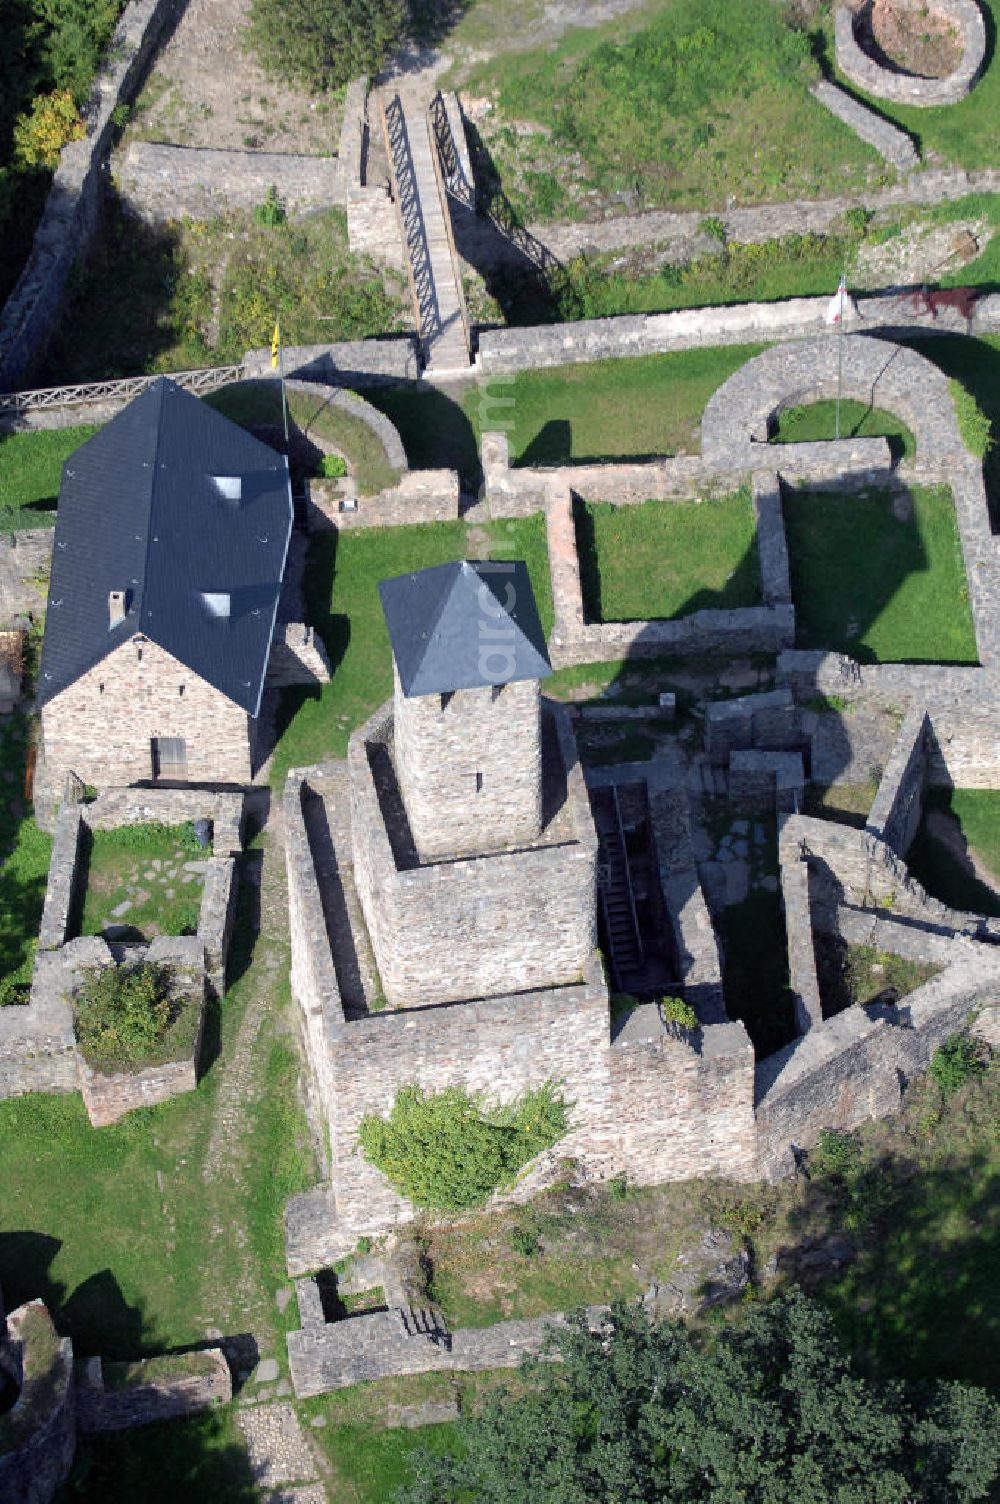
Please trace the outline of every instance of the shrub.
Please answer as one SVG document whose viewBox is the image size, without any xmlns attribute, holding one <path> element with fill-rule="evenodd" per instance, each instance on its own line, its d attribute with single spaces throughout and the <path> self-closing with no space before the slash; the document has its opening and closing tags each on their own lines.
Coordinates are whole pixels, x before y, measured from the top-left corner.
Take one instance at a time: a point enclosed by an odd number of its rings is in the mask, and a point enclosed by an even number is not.
<svg viewBox="0 0 1000 1504">
<path fill-rule="evenodd" d="M 170 972 L 164 967 L 145 963 L 134 966 L 105 967 L 82 985 L 75 999 L 75 1019 L 76 1035 L 86 1059 L 95 1065 L 116 1067 L 142 1064 L 153 1054 L 169 1028 L 173 1014 L 169 996 Z"/>
<path fill-rule="evenodd" d="M 992 447 L 991 421 L 982 410 L 973 394 L 957 379 L 949 379 L 949 386 L 954 404 L 961 438 L 967 449 L 977 458 L 984 459 Z"/>
<path fill-rule="evenodd" d="M 366 1235 L 362 1235 L 357 1239 L 356 1249 L 356 1253 L 362 1256 L 366 1255 L 370 1252 L 372 1244 L 371 1238 Z"/>
<path fill-rule="evenodd" d="M 538 1251 L 539 1245 L 537 1236 L 532 1228 L 517 1224 L 508 1229 L 508 1241 L 513 1251 L 523 1257 L 531 1257 Z"/>
<path fill-rule="evenodd" d="M 53 168 L 57 165 L 62 147 L 70 141 L 82 138 L 86 132 L 72 95 L 67 89 L 57 89 L 48 94 L 35 96 L 29 110 L 18 117 L 14 124 L 15 159 L 23 166 Z"/>
<path fill-rule="evenodd" d="M 519 1170 L 538 1153 L 556 1143 L 566 1130 L 566 1106 L 551 1084 L 547 1084 L 501 1108 L 492 1108 L 456 1086 L 428 1096 L 417 1085 L 401 1088 L 387 1120 L 371 1113 L 362 1119 L 357 1133 L 365 1157 L 417 1206 L 449 1211 L 465 1210 L 483 1204 L 494 1190 L 512 1185 Z"/>
<path fill-rule="evenodd" d="M 820 1134 L 816 1145 L 809 1155 L 809 1165 L 812 1173 L 819 1176 L 850 1176 L 859 1166 L 859 1151 L 857 1143 L 852 1135 L 836 1130 L 823 1130 Z"/>
<path fill-rule="evenodd" d="M 337 454 L 327 454 L 322 456 L 319 467 L 319 473 L 322 477 L 334 479 L 346 476 L 347 472 L 347 465 L 343 457 Z"/>
<path fill-rule="evenodd" d="M 974 1041 L 966 1035 L 956 1035 L 940 1046 L 933 1055 L 930 1066 L 930 1073 L 945 1099 L 950 1097 L 974 1076 L 982 1073 L 984 1066 Z"/>
<path fill-rule="evenodd" d="M 666 996 L 660 1000 L 661 1015 L 665 1023 L 673 1023 L 689 1031 L 695 1031 L 699 1026 L 696 1011 L 691 1005 L 681 998 L 673 996 Z"/>
<path fill-rule="evenodd" d="M 607 1183 L 609 1193 L 612 1199 L 618 1201 L 623 1201 L 627 1199 L 628 1191 L 628 1183 L 625 1173 L 619 1173 L 609 1179 Z"/>
<path fill-rule="evenodd" d="M 407 0 L 250 0 L 250 40 L 264 66 L 277 74 L 296 77 L 310 89 L 321 90 L 335 88 L 361 73 L 375 74 L 391 55 L 403 38 L 408 16 Z"/>
<path fill-rule="evenodd" d="M 285 223 L 287 218 L 287 213 L 276 186 L 272 184 L 268 189 L 263 202 L 255 207 L 253 211 L 253 218 L 256 223 L 266 228 L 273 229 Z"/>
<path fill-rule="evenodd" d="M 700 227 L 703 233 L 720 244 L 724 246 L 727 240 L 727 228 L 725 222 L 717 216 L 708 216 L 701 221 Z"/>
</svg>

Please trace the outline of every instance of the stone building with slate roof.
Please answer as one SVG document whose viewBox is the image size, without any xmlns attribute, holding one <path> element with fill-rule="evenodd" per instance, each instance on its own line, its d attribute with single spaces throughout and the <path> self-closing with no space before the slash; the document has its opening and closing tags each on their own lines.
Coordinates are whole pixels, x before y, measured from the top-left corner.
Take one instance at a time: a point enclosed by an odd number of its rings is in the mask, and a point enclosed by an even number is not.
<svg viewBox="0 0 1000 1504">
<path fill-rule="evenodd" d="M 98 787 L 146 782 L 246 783 L 253 775 L 258 720 L 292 525 L 291 485 L 285 458 L 165 378 L 146 390 L 65 462 L 60 491 L 39 683 L 46 780 L 55 791 L 70 772 Z"/>
</svg>

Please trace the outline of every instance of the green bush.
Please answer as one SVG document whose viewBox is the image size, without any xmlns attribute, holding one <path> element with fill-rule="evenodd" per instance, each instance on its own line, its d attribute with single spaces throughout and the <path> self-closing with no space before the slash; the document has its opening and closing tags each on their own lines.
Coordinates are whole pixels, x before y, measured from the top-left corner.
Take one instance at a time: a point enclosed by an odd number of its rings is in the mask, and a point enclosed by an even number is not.
<svg viewBox="0 0 1000 1504">
<path fill-rule="evenodd" d="M 984 1064 L 972 1039 L 965 1035 L 955 1035 L 935 1051 L 930 1064 L 930 1073 L 944 1097 L 950 1097 L 970 1079 L 984 1070 Z"/>
<path fill-rule="evenodd" d="M 538 1153 L 553 1146 L 566 1131 L 566 1105 L 550 1083 L 501 1108 L 492 1108 L 456 1086 L 428 1096 L 416 1085 L 400 1089 L 388 1119 L 371 1114 L 362 1118 L 357 1135 L 366 1158 L 417 1206 L 449 1211 L 466 1210 L 483 1204 L 495 1190 L 512 1186 L 519 1170 Z"/>
<path fill-rule="evenodd" d="M 660 1000 L 660 1010 L 664 1022 L 676 1024 L 681 1027 L 690 1031 L 695 1031 L 699 1026 L 696 1011 L 691 1005 L 681 998 L 674 996 L 666 996 Z"/>
<path fill-rule="evenodd" d="M 169 994 L 171 977 L 168 968 L 150 964 L 104 968 L 83 984 L 75 998 L 75 1024 L 77 1038 L 86 1059 L 94 1065 L 116 1067 L 141 1065 L 150 1059 L 169 1028 L 173 1015 Z"/>
<path fill-rule="evenodd" d="M 836 1130 L 823 1130 L 820 1134 L 816 1145 L 809 1155 L 809 1165 L 812 1175 L 849 1177 L 859 1166 L 859 1149 L 856 1141 L 852 1135 Z"/>
<path fill-rule="evenodd" d="M 407 0 L 250 0 L 250 40 L 263 66 L 281 77 L 293 76 L 312 90 L 324 90 L 338 87 L 357 75 L 376 73 L 402 41 L 408 17 Z"/>
<path fill-rule="evenodd" d="M 508 1241 L 513 1251 L 523 1257 L 532 1257 L 538 1250 L 539 1245 L 537 1235 L 531 1228 L 516 1223 L 508 1232 Z"/>
<path fill-rule="evenodd" d="M 347 466 L 343 457 L 337 454 L 324 454 L 320 462 L 319 473 L 323 478 L 337 479 L 347 475 Z"/>
<path fill-rule="evenodd" d="M 967 449 L 976 457 L 984 459 L 992 447 L 991 420 L 980 408 L 974 395 L 957 379 L 949 379 L 949 386 L 954 404 L 961 438 Z"/>
<path fill-rule="evenodd" d="M 285 223 L 287 219 L 286 209 L 279 195 L 276 185 L 272 184 L 268 189 L 263 202 L 255 207 L 253 211 L 253 217 L 255 222 L 265 228 L 275 228 Z"/>
</svg>

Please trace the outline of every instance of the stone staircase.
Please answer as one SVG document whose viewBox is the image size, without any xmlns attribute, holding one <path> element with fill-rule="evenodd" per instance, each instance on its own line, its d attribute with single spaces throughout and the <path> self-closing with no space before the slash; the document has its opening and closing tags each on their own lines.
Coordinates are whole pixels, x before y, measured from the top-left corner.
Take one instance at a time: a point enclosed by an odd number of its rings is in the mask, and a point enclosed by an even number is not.
<svg viewBox="0 0 1000 1504">
<path fill-rule="evenodd" d="M 433 1344 L 448 1349 L 451 1344 L 450 1335 L 442 1313 L 435 1308 L 420 1308 L 410 1305 L 397 1307 L 397 1311 L 404 1335 L 408 1339 L 414 1338 L 427 1340 Z"/>
<path fill-rule="evenodd" d="M 610 786 L 591 790 L 591 802 L 599 844 L 598 887 L 614 984 L 617 991 L 630 991 L 633 986 L 641 986 L 644 956 L 631 882 L 624 834 L 616 789 Z"/>
<path fill-rule="evenodd" d="M 470 338 L 458 257 L 452 233 L 446 191 L 435 141 L 427 110 L 407 96 L 395 94 L 381 100 L 381 113 L 391 167 L 394 198 L 399 212 L 401 232 L 408 260 L 409 274 L 427 376 L 467 373 L 470 363 Z"/>
</svg>

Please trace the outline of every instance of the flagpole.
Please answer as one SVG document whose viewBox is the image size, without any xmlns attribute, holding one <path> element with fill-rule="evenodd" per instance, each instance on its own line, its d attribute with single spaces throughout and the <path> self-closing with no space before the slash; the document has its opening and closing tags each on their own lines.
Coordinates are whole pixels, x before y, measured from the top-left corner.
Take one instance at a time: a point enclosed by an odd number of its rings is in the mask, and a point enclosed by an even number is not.
<svg viewBox="0 0 1000 1504">
<path fill-rule="evenodd" d="M 846 288 L 846 269 L 841 278 L 839 290 L 840 300 L 838 326 L 838 369 L 835 432 L 835 436 L 838 441 L 841 435 L 842 362 L 843 344 L 844 309 L 844 299 Z"/>
</svg>

